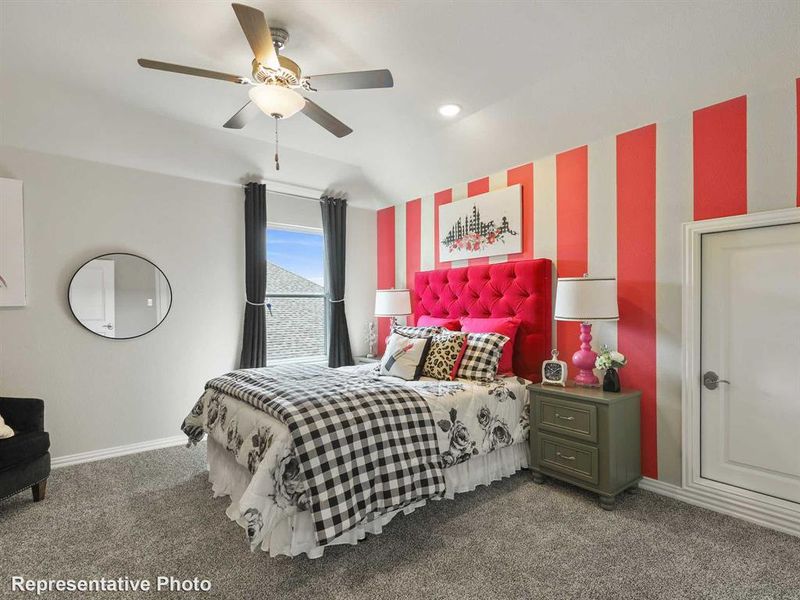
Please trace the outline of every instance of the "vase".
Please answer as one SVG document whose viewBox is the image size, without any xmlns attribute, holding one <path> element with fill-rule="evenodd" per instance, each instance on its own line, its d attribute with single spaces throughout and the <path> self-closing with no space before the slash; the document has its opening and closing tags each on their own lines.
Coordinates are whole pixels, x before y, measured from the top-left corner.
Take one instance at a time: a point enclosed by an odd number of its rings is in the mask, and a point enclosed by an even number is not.
<svg viewBox="0 0 800 600">
<path fill-rule="evenodd" d="M 610 392 L 619 392 L 621 388 L 620 383 L 619 374 L 615 368 L 608 368 L 604 376 L 602 390 Z"/>
</svg>

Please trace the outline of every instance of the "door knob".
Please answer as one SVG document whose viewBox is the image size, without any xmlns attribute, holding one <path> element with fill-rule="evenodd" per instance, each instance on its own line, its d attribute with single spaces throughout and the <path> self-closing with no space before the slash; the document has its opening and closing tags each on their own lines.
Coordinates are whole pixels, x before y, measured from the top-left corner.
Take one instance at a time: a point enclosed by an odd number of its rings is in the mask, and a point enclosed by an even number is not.
<svg viewBox="0 0 800 600">
<path fill-rule="evenodd" d="M 711 390 L 715 390 L 720 383 L 730 384 L 729 380 L 720 379 L 718 375 L 713 371 L 707 371 L 703 376 L 703 384 L 707 389 Z"/>
<path fill-rule="evenodd" d="M 100 326 L 109 330 L 111 330 L 113 329 L 113 325 L 109 324 L 103 324 L 105 325 Z"/>
</svg>

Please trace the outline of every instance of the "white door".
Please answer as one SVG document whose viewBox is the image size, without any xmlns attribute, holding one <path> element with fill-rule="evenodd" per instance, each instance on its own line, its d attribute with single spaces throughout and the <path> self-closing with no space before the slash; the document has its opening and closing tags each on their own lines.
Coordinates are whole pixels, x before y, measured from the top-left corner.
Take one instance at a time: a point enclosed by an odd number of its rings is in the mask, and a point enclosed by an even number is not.
<svg viewBox="0 0 800 600">
<path fill-rule="evenodd" d="M 702 257 L 701 388 L 701 477 L 791 501 L 800 503 L 800 224 L 788 224 L 706 234 L 702 235 Z M 714 383 L 714 373 L 721 382 Z"/>
<path fill-rule="evenodd" d="M 89 262 L 76 273 L 69 288 L 70 304 L 77 319 L 89 329 L 94 332 L 107 337 L 115 337 L 115 265 L 113 260 L 101 259 L 96 259 Z"/>
</svg>

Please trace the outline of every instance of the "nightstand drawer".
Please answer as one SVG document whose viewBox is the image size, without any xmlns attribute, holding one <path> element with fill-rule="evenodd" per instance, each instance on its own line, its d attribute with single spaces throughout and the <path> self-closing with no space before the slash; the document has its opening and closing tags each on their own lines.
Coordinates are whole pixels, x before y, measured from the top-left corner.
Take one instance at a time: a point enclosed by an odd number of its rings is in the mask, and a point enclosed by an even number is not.
<svg viewBox="0 0 800 600">
<path fill-rule="evenodd" d="M 600 451 L 596 448 L 546 434 L 538 433 L 539 445 L 539 465 L 562 473 L 571 477 L 596 484 L 599 482 L 598 460 Z"/>
<path fill-rule="evenodd" d="M 544 396 L 537 396 L 536 424 L 538 429 L 569 436 L 579 439 L 596 443 L 598 438 L 597 433 L 597 409 L 594 405 L 575 402 Z"/>
</svg>

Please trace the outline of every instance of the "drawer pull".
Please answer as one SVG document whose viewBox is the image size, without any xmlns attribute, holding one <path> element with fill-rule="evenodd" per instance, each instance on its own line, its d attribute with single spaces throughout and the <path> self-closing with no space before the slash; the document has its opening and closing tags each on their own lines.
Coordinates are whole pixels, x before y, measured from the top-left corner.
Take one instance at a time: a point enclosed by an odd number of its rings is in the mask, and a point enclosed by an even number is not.
<svg viewBox="0 0 800 600">
<path fill-rule="evenodd" d="M 558 413 L 554 413 L 556 418 L 568 421 L 573 421 L 575 417 L 571 416 L 564 416 Z"/>
<path fill-rule="evenodd" d="M 564 455 L 560 452 L 556 452 L 556 456 L 562 459 L 567 460 L 573 461 L 576 460 L 576 456 L 568 456 Z"/>
</svg>

